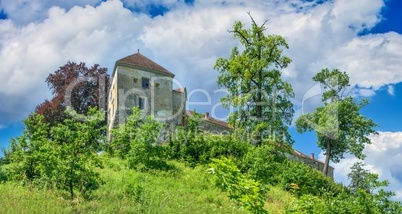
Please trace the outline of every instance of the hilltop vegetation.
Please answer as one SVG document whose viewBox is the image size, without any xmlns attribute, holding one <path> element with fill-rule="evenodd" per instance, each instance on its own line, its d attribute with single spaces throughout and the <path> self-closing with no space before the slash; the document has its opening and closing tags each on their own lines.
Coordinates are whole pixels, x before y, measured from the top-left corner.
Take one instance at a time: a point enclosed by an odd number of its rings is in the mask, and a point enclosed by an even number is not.
<svg viewBox="0 0 402 214">
<path fill-rule="evenodd" d="M 197 118 L 190 118 L 190 126 L 186 129 L 180 129 L 168 143 L 159 145 L 159 136 L 154 133 L 161 133 L 163 126 L 150 119 L 139 120 L 139 109 L 134 109 L 126 124 L 116 129 L 116 137 L 111 144 L 103 144 L 105 152 L 98 154 L 78 152 L 85 157 L 92 157 L 78 169 L 67 168 L 58 166 L 74 166 L 63 152 L 57 152 L 64 146 L 58 132 L 39 128 L 36 120 L 26 120 L 26 132 L 7 150 L 0 169 L 0 206 L 12 213 L 36 212 L 79 213 L 189 213 L 244 213 L 248 211 L 255 213 L 395 213 L 402 211 L 400 203 L 389 200 L 392 193 L 376 189 L 385 184 L 377 181 L 378 177 L 360 173 L 367 181 L 364 186 L 355 185 L 351 188 L 345 187 L 306 165 L 287 160 L 277 146 L 267 143 L 257 147 L 247 142 L 235 133 L 225 136 L 205 134 L 197 130 Z M 76 115 L 56 128 L 66 133 L 76 132 L 75 139 L 85 139 L 91 131 L 78 132 L 75 128 L 88 126 L 96 120 L 84 120 Z M 73 174 L 65 174 L 64 169 L 75 170 Z M 47 138 L 48 144 L 36 139 Z M 31 118 L 41 118 L 37 114 Z M 75 194 L 71 195 L 71 186 Z M 122 145 L 120 141 L 129 143 Z M 96 147 L 90 147 L 94 152 Z M 74 123 L 68 122 L 75 119 Z"/>
</svg>

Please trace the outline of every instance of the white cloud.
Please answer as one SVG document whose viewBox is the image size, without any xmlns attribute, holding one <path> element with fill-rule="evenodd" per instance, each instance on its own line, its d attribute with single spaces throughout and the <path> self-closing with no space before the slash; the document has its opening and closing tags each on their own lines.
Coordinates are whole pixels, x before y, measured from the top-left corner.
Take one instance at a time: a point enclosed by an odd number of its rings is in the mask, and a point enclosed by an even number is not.
<svg viewBox="0 0 402 214">
<path fill-rule="evenodd" d="M 393 198 L 396 200 L 402 201 L 402 168 L 399 166 L 402 161 L 402 132 L 379 132 L 379 134 L 370 136 L 372 144 L 366 146 L 364 153 L 366 157 L 364 161 L 367 167 L 370 171 L 379 175 L 379 180 L 387 180 L 391 183 L 387 189 L 398 194 Z M 346 155 L 345 158 L 338 163 L 334 164 L 335 163 L 330 164 L 335 168 L 335 180 L 348 186 L 349 182 L 346 175 L 350 172 L 350 167 L 359 160 L 351 155 Z M 325 156 L 321 153 L 319 156 L 319 160 L 324 160 Z"/>
<path fill-rule="evenodd" d="M 46 76 L 70 60 L 77 62 L 86 62 L 89 67 L 96 62 L 110 69 L 113 65 L 115 60 L 131 53 L 139 47 L 144 47 L 136 40 L 139 34 L 150 19 L 146 15 L 133 14 L 122 6 L 120 1 L 108 1 L 95 8 L 91 6 L 81 7 L 74 7 L 67 11 L 58 7 L 49 8 L 49 18 L 39 23 L 32 23 L 18 28 L 11 20 L 0 20 L 0 62 L 0 85 L 3 85 L 0 89 L 0 123 L 19 121 L 29 113 L 33 111 L 35 106 L 50 96 L 45 82 Z"/>
<path fill-rule="evenodd" d="M 396 95 L 395 94 L 394 87 L 393 85 L 389 85 L 387 89 L 387 92 L 392 96 Z"/>
<path fill-rule="evenodd" d="M 190 7 L 181 1 L 170 1 L 155 0 L 150 3 L 165 6 L 171 10 L 163 16 L 159 16 L 152 19 L 144 14 L 134 13 L 123 7 L 122 2 L 115 0 L 102 3 L 98 0 L 74 1 L 44 1 L 34 0 L 30 2 L 5 0 L 1 5 L 12 20 L 0 20 L 0 60 L 2 61 L 0 75 L 0 101 L 5 104 L 0 107 L 1 122 L 20 120 L 23 116 L 32 111 L 34 106 L 49 96 L 44 80 L 48 74 L 69 60 L 86 62 L 88 65 L 96 63 L 111 69 L 115 60 L 133 53 L 139 48 L 142 53 L 173 72 L 181 83 L 190 89 L 203 88 L 211 92 L 216 86 L 217 71 L 212 70 L 217 57 L 229 57 L 232 47 L 238 43 L 228 31 L 235 20 L 241 20 L 249 26 L 250 20 L 246 12 L 250 10 L 258 24 L 267 19 L 267 33 L 282 34 L 287 40 L 291 48 L 284 52 L 292 58 L 293 62 L 284 72 L 285 79 L 291 82 L 296 93 L 296 104 L 300 106 L 303 96 L 314 84 L 310 78 L 324 67 L 339 68 L 348 72 L 352 83 L 364 87 L 358 92 L 362 96 L 372 96 L 381 86 L 402 82 L 401 62 L 402 36 L 396 33 L 374 34 L 359 36 L 362 31 L 368 30 L 381 21 L 380 12 L 384 4 L 383 0 L 374 0 L 367 4 L 365 0 L 348 1 L 342 0 L 317 3 L 319 1 L 246 1 L 240 0 L 223 2 L 218 0 L 196 1 Z M 124 5 L 132 7 L 146 7 L 150 4 L 135 0 L 125 0 Z M 312 109 L 319 104 L 319 99 L 313 99 L 305 109 Z"/>
</svg>

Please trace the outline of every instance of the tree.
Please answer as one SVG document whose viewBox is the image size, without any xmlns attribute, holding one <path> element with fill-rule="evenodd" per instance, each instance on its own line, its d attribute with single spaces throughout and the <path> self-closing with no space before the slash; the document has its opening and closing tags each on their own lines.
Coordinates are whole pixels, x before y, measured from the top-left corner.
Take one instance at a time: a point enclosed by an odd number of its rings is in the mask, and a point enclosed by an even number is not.
<svg viewBox="0 0 402 214">
<path fill-rule="evenodd" d="M 67 105 L 70 105 L 78 114 L 86 114 L 90 107 L 97 107 L 100 109 L 107 109 L 107 104 L 106 100 L 107 96 L 107 91 L 110 81 L 110 77 L 107 73 L 107 69 L 103 68 L 96 64 L 89 68 L 82 62 L 78 64 L 74 62 L 68 62 L 63 66 L 59 67 L 59 69 L 47 77 L 46 81 L 54 96 L 50 101 L 46 100 L 41 104 L 36 107 L 35 112 L 44 116 L 44 122 L 49 123 L 52 127 L 63 121 L 67 118 L 65 110 Z"/>
<path fill-rule="evenodd" d="M 11 179 L 31 182 L 35 179 L 40 178 L 45 164 L 48 168 L 54 166 L 53 164 L 49 164 L 50 159 L 46 158 L 47 153 L 46 149 L 49 145 L 50 141 L 47 137 L 49 132 L 49 128 L 48 124 L 42 122 L 43 120 L 43 115 L 33 114 L 23 121 L 25 127 L 22 136 L 11 139 L 9 148 L 4 150 L 5 157 L 9 165 L 7 167 L 7 174 Z"/>
<path fill-rule="evenodd" d="M 375 189 L 379 188 L 380 187 L 384 187 L 389 185 L 389 183 L 387 180 L 383 181 L 379 181 L 378 179 L 378 175 L 370 172 L 369 170 L 363 168 L 365 163 L 361 162 L 357 162 L 351 167 L 351 171 L 348 175 L 349 180 L 350 178 L 350 184 L 348 185 L 348 189 L 350 190 L 352 194 L 356 194 L 359 188 L 369 194 L 373 194 Z"/>
<path fill-rule="evenodd" d="M 219 71 L 218 84 L 221 87 L 226 87 L 228 91 L 228 95 L 221 100 L 226 108 L 231 105 L 238 110 L 230 116 L 229 123 L 235 127 L 245 128 L 249 131 L 254 130 L 256 133 L 256 144 L 261 145 L 264 135 L 269 135 L 272 141 L 291 143 L 293 142 L 287 130 L 287 125 L 291 123 L 294 111 L 292 102 L 288 100 L 294 96 L 293 90 L 290 84 L 281 79 L 281 69 L 286 68 L 292 60 L 282 54 L 282 48 L 288 48 L 288 45 L 283 37 L 278 35 L 264 35 L 266 21 L 260 26 L 254 21 L 253 17 L 249 14 L 252 22 L 251 29 L 245 29 L 242 22 L 236 21 L 233 26 L 233 30 L 229 31 L 239 40 L 244 49 L 242 52 L 235 46 L 229 59 L 221 58 L 217 59 L 214 68 Z"/>
<path fill-rule="evenodd" d="M 383 190 L 383 187 L 387 187 L 389 184 L 388 180 L 379 181 L 379 174 L 372 173 L 368 170 L 363 168 L 364 166 L 364 162 L 357 162 L 351 167 L 351 171 L 348 175 L 349 180 L 350 178 L 350 183 L 347 188 L 350 190 L 354 197 L 363 198 L 362 203 L 366 207 L 370 207 L 366 205 L 369 203 L 374 204 L 371 206 L 378 208 L 383 213 L 401 213 L 402 209 L 402 204 L 399 202 L 393 201 L 388 198 L 395 196 L 395 192 Z M 365 213 L 371 213 L 366 211 Z"/>
<path fill-rule="evenodd" d="M 313 77 L 313 80 L 323 85 L 325 90 L 322 96 L 323 106 L 319 107 L 312 113 L 301 115 L 296 121 L 297 131 L 301 133 L 307 131 L 315 131 L 317 136 L 317 144 L 324 152 L 326 156 L 323 173 L 327 175 L 330 160 L 336 163 L 340 161 L 346 152 L 350 153 L 361 159 L 365 157 L 362 152 L 366 144 L 370 144 L 371 142 L 368 135 L 377 133 L 373 128 L 377 126 L 372 120 L 360 114 L 359 110 L 368 104 L 368 100 L 364 99 L 359 102 L 355 102 L 352 96 L 344 96 L 346 90 L 349 85 L 349 76 L 344 72 L 340 72 L 337 68 L 331 71 L 328 69 L 323 69 Z"/>
<path fill-rule="evenodd" d="M 101 165 L 97 153 L 105 140 L 103 134 L 105 127 L 100 125 L 104 119 L 104 114 L 94 108 L 89 108 L 87 115 L 78 114 L 68 107 L 66 114 L 73 116 L 52 127 L 43 121 L 43 115 L 34 113 L 25 120 L 25 128 L 22 136 L 12 140 L 8 149 L 6 149 L 5 156 L 8 163 L 5 167 L 5 173 L 10 180 L 15 180 L 37 184 L 44 186 L 56 186 L 57 188 L 67 190 L 73 199 L 75 190 L 84 193 L 97 187 L 101 181 L 99 175 L 94 168 Z"/>
<path fill-rule="evenodd" d="M 70 194 L 71 198 L 74 198 L 74 191 L 75 189 L 82 193 L 86 192 L 93 189 L 96 189 L 100 182 L 100 175 L 95 171 L 94 167 L 98 166 L 102 166 L 99 158 L 97 152 L 102 145 L 106 140 L 103 134 L 105 126 L 98 126 L 104 119 L 104 114 L 94 108 L 88 108 L 88 116 L 78 114 L 73 110 L 69 108 L 65 111 L 71 111 L 66 113 L 74 117 L 63 120 L 63 122 L 52 128 L 51 135 L 55 144 L 59 146 L 58 153 L 57 169 L 53 176 L 57 176 L 57 184 L 59 188 L 67 190 Z"/>
</svg>

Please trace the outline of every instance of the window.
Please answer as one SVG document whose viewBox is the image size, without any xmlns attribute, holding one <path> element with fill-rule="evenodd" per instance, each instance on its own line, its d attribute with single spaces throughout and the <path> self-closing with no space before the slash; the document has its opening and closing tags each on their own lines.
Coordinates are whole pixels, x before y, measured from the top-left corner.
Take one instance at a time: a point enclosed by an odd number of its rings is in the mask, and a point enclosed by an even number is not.
<svg viewBox="0 0 402 214">
<path fill-rule="evenodd" d="M 140 109 L 144 109 L 144 98 L 140 97 L 138 97 L 138 108 Z"/>
<path fill-rule="evenodd" d="M 149 79 L 147 78 L 142 78 L 142 88 L 149 88 Z"/>
</svg>

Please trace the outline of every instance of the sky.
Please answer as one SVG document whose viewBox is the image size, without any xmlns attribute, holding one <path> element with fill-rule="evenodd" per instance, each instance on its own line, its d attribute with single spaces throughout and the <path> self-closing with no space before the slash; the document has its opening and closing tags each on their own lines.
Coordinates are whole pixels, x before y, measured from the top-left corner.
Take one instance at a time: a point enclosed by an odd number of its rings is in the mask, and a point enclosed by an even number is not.
<svg viewBox="0 0 402 214">
<path fill-rule="evenodd" d="M 39 104 L 52 97 L 45 81 L 48 75 L 69 61 L 84 62 L 88 65 L 99 64 L 111 73 L 116 60 L 135 53 L 139 49 L 141 53 L 174 73 L 178 82 L 186 87 L 189 94 L 188 107 L 224 119 L 227 113 L 219 104 L 219 98 L 226 93 L 219 89 L 216 83 L 218 72 L 213 69 L 217 57 L 229 57 L 233 46 L 240 45 L 228 31 L 237 19 L 250 26 L 249 11 L 259 24 L 268 19 L 266 34 L 277 34 L 283 36 L 289 44 L 289 49 L 283 52 L 292 59 L 292 63 L 282 71 L 282 78 L 291 83 L 295 93 L 295 119 L 303 113 L 313 111 L 320 103 L 320 88 L 310 79 L 323 68 L 337 68 L 349 74 L 352 87 L 350 92 L 357 98 L 367 98 L 371 103 L 360 112 L 376 122 L 378 135 L 369 136 L 373 143 L 365 148 L 367 168 L 391 182 L 389 189 L 397 193 L 396 199 L 402 201 L 402 116 L 402 5 L 401 0 L 336 0 L 330 1 L 316 0 L 237 0 L 227 1 L 219 0 L 191 1 L 173 0 L 112 0 L 108 1 L 90 0 L 0 0 L 0 147 L 6 147 L 11 137 L 20 136 L 23 126 L 21 122 Z M 295 142 L 294 147 L 306 154 L 315 153 L 317 158 L 323 160 L 324 156 L 316 144 L 315 133 L 298 134 L 292 124 L 289 129 Z M 331 163 L 335 168 L 335 181 L 347 184 L 348 169 L 358 160 L 348 153 L 340 163 Z"/>
</svg>

